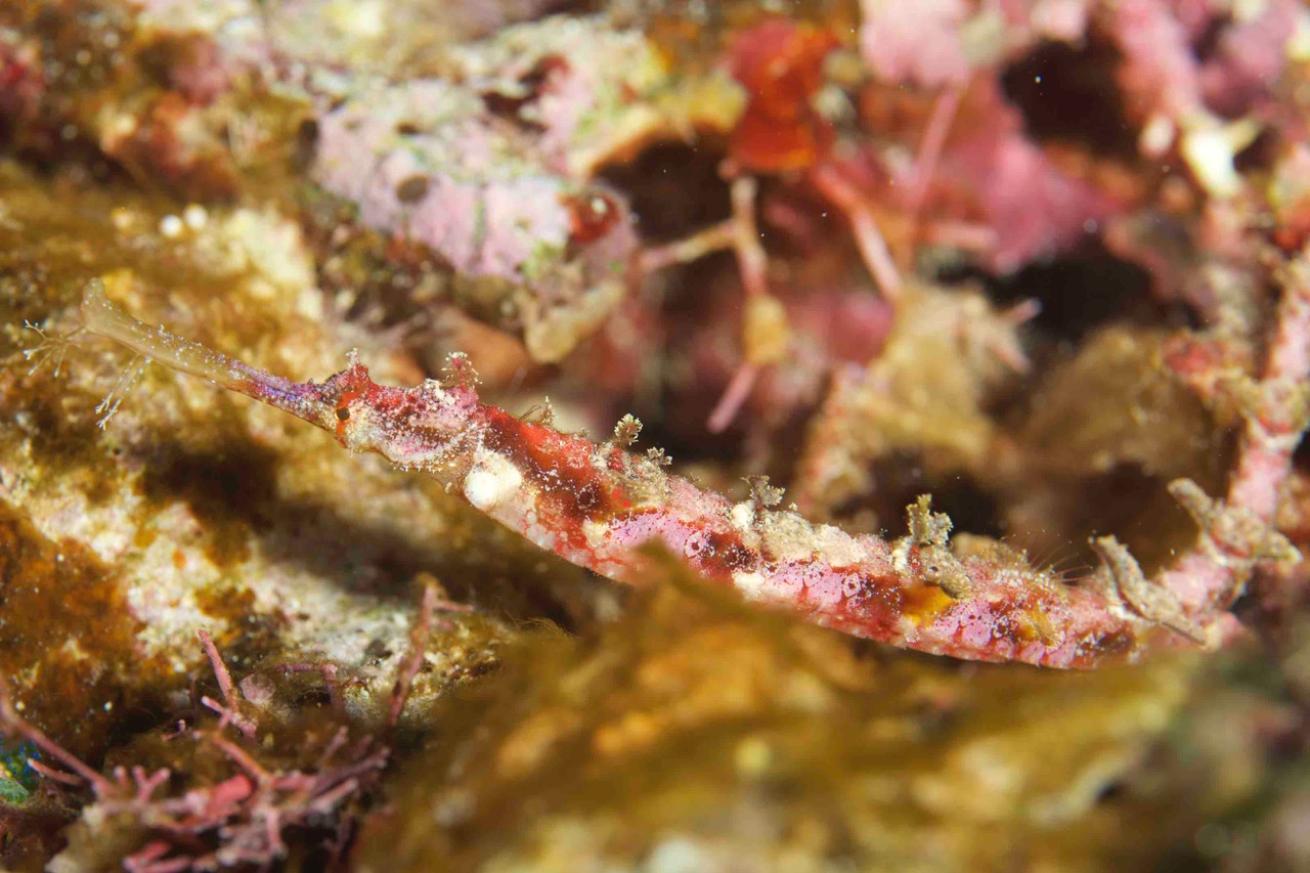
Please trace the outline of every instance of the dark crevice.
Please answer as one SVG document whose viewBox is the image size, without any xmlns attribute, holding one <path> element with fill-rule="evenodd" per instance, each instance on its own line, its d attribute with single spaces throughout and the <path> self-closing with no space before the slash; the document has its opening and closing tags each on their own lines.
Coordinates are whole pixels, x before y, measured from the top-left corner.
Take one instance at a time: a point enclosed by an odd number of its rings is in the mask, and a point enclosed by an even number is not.
<svg viewBox="0 0 1310 873">
<path fill-rule="evenodd" d="M 874 462 L 873 477 L 876 484 L 872 496 L 844 508 L 838 516 L 856 516 L 860 510 L 871 510 L 877 515 L 880 531 L 887 537 L 899 537 L 908 533 L 905 508 L 923 494 L 932 494 L 932 510 L 950 515 L 955 530 L 999 539 L 1006 534 L 1005 522 L 996 496 L 983 488 L 970 476 L 963 474 L 944 475 L 926 471 L 914 453 L 894 453 Z"/>
<path fill-rule="evenodd" d="M 1007 97 L 1022 112 L 1028 132 L 1038 141 L 1055 140 L 1079 143 L 1102 155 L 1132 160 L 1137 153 L 1136 135 L 1128 121 L 1114 74 L 1120 56 L 1113 46 L 1094 38 L 1079 47 L 1053 42 L 1041 43 L 1006 69 L 1002 77 L 1002 85 Z"/>
<path fill-rule="evenodd" d="M 1055 260 L 1032 264 L 1009 276 L 992 277 L 971 268 L 942 278 L 946 281 L 979 280 L 984 282 L 992 299 L 1003 306 L 1034 298 L 1040 305 L 1040 311 L 1029 325 L 1037 340 L 1055 344 L 1075 344 L 1104 325 L 1118 321 L 1139 322 L 1143 324 L 1188 324 L 1191 317 L 1185 305 L 1161 303 L 1151 295 L 1151 274 L 1135 263 L 1116 257 L 1098 245 L 1093 244 Z"/>
<path fill-rule="evenodd" d="M 639 234 L 646 242 L 659 243 L 678 239 L 729 217 L 731 208 L 728 186 L 718 173 L 723 154 L 721 146 L 709 141 L 702 141 L 692 145 L 676 142 L 660 142 L 650 146 L 632 160 L 603 169 L 599 177 L 625 196 L 633 212 Z"/>
</svg>

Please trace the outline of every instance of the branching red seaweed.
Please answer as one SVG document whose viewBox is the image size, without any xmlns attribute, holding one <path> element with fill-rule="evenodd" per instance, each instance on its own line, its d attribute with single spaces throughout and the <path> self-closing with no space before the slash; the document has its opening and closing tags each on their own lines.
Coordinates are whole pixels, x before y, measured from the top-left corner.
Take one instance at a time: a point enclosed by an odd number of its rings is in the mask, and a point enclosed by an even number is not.
<svg viewBox="0 0 1310 873">
<path fill-rule="evenodd" d="M 257 683 L 235 683 L 212 638 L 203 631 L 198 634 L 224 702 L 202 697 L 202 704 L 220 716 L 213 726 L 189 728 L 182 721 L 172 741 L 184 736 L 221 754 L 235 771 L 230 777 L 208 782 L 162 767 L 151 772 L 141 766 L 117 766 L 106 777 L 21 716 L 5 682 L 0 679 L 0 731 L 23 738 L 65 771 L 33 758 L 30 763 L 38 774 L 69 789 L 90 786 L 97 820 L 120 820 L 140 835 L 140 846 L 121 860 L 128 873 L 162 873 L 254 867 L 267 868 L 286 857 L 289 848 L 284 836 L 290 829 L 313 828 L 336 832 L 338 844 L 350 828 L 347 806 L 374 789 L 392 754 L 390 744 L 366 735 L 353 740 L 341 712 L 333 710 L 340 723 L 321 747 L 304 749 L 311 767 L 273 767 L 262 762 L 256 738 L 261 726 L 254 714 Z M 416 623 L 387 708 L 386 728 L 394 729 L 408 700 L 413 681 L 422 664 L 438 602 L 436 587 L 426 586 Z M 168 794 L 176 776 L 189 776 L 193 785 L 179 794 Z M 230 737 L 227 728 L 236 727 L 240 737 Z"/>
</svg>

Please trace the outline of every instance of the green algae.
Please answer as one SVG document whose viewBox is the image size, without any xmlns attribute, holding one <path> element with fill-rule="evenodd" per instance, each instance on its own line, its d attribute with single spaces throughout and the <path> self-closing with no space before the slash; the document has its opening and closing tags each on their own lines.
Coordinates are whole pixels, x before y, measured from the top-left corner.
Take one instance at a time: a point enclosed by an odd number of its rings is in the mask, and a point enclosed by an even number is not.
<svg viewBox="0 0 1310 873">
<path fill-rule="evenodd" d="M 44 537 L 10 505 L 0 501 L 0 670 L 13 684 L 15 697 L 29 719 L 81 754 L 100 754 L 113 740 L 114 730 L 126 717 L 156 708 L 163 695 L 178 684 L 163 658 L 143 656 L 136 642 L 143 624 L 131 616 L 114 573 L 84 547 L 71 541 L 56 543 Z"/>
<path fill-rule="evenodd" d="M 29 758 L 36 754 L 36 749 L 28 742 L 6 742 L 0 745 L 0 802 L 13 806 L 21 805 L 29 799 L 37 786 L 36 774 L 29 764 Z"/>
</svg>

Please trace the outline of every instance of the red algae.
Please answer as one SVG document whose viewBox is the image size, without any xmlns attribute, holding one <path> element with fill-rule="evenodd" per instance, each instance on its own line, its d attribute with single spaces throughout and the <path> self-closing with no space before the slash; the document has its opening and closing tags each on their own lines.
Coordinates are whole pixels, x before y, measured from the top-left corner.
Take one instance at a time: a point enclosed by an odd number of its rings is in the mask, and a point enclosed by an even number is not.
<svg viewBox="0 0 1310 873">
<path fill-rule="evenodd" d="M 729 155 L 746 171 L 775 172 L 807 168 L 821 158 L 836 138 L 831 125 L 814 109 L 813 102 L 823 81 L 822 68 L 825 57 L 836 45 L 836 40 L 823 29 L 780 18 L 763 22 L 736 33 L 728 50 L 730 70 L 749 95 L 747 105 L 729 139 Z"/>
</svg>

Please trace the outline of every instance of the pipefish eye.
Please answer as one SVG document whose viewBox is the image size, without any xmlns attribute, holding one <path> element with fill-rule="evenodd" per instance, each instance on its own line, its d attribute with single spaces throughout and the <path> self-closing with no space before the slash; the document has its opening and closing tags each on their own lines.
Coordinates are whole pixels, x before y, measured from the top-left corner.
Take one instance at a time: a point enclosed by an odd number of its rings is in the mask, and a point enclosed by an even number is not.
<svg viewBox="0 0 1310 873">
<path fill-rule="evenodd" d="M 348 407 L 344 406 L 339 406 L 336 411 L 336 416 L 339 421 L 344 422 L 350 419 L 351 415 Z"/>
</svg>

